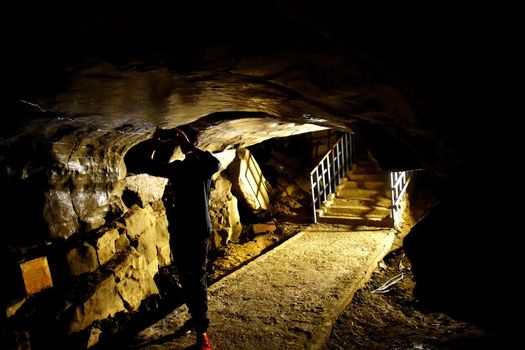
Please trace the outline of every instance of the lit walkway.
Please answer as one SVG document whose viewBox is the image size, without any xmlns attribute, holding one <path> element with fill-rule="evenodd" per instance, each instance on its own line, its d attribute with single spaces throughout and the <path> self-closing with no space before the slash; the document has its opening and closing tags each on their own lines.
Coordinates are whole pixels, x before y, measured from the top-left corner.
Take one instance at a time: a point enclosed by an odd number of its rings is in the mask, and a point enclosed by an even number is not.
<svg viewBox="0 0 525 350">
<path fill-rule="evenodd" d="M 209 331 L 210 340 L 216 349 L 227 350 L 252 349 L 318 349 L 325 343 L 329 336 L 333 324 L 343 310 L 348 305 L 357 289 L 363 286 L 384 256 L 388 253 L 394 238 L 394 230 L 346 231 L 321 230 L 322 225 L 312 225 L 311 228 L 296 235 L 274 249 L 210 286 L 210 317 L 212 322 Z M 195 335 L 176 332 L 187 319 L 186 307 L 181 307 L 162 320 L 141 332 L 136 340 L 138 349 L 185 349 L 192 345 Z"/>
</svg>

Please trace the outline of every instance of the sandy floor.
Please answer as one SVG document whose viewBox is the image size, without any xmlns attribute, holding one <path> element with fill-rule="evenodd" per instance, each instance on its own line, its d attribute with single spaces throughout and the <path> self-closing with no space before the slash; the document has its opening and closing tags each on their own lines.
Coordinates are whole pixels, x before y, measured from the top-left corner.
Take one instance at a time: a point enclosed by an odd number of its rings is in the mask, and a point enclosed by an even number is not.
<svg viewBox="0 0 525 350">
<path fill-rule="evenodd" d="M 393 230 L 358 231 L 326 230 L 309 229 L 301 232 L 239 269 L 226 275 L 209 287 L 209 314 L 211 321 L 209 332 L 210 340 L 221 349 L 319 349 L 329 337 L 331 328 L 340 313 L 349 302 L 354 294 L 368 279 L 391 246 L 394 235 Z M 190 334 L 180 335 L 178 331 L 188 317 L 184 308 L 180 308 L 138 334 L 136 349 L 187 349 L 195 338 Z"/>
<path fill-rule="evenodd" d="M 388 254 L 378 269 L 373 273 L 369 282 L 361 289 L 356 292 L 352 301 L 340 315 L 332 330 L 330 337 L 323 349 L 330 350 L 350 349 L 354 350 L 369 349 L 399 350 L 404 349 L 440 350 L 455 349 L 512 349 L 525 348 L 525 338 L 520 334 L 508 335 L 485 329 L 475 324 L 455 319 L 446 314 L 428 310 L 414 298 L 413 291 L 415 284 L 412 278 L 410 261 L 405 257 L 402 247 Z M 275 245 L 276 237 L 269 235 L 257 237 L 257 243 L 231 247 L 227 254 L 219 260 L 213 272 L 217 275 L 225 262 L 230 260 L 238 263 L 241 256 L 257 256 L 257 250 L 265 251 L 261 247 Z M 291 223 L 286 229 L 289 233 L 301 227 Z"/>
</svg>

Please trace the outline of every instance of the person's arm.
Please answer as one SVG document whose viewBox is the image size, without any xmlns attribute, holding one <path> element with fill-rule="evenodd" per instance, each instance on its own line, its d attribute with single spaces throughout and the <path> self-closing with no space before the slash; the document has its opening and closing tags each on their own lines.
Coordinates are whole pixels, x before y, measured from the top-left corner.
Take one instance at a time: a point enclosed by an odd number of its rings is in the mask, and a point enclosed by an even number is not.
<svg viewBox="0 0 525 350">
<path fill-rule="evenodd" d="M 170 133 L 165 130 L 157 128 L 153 134 L 152 139 L 155 145 L 155 150 L 152 155 L 148 173 L 152 175 L 164 177 L 169 177 L 170 173 L 168 165 L 178 143 L 177 138 L 171 137 Z"/>
<path fill-rule="evenodd" d="M 198 147 L 196 143 L 192 143 L 184 132 L 177 128 L 172 129 L 175 134 L 181 147 L 184 147 L 193 154 L 192 156 L 195 160 L 195 175 L 204 178 L 210 177 L 220 169 L 221 165 L 220 161 L 215 157 L 208 151 L 203 150 Z"/>
<path fill-rule="evenodd" d="M 167 177 L 166 166 L 169 162 L 176 146 L 176 142 L 167 138 L 158 128 L 151 138 L 144 141 L 131 148 L 125 155 L 124 160 L 128 173 L 135 174 L 145 173 L 156 176 Z"/>
<path fill-rule="evenodd" d="M 152 139 L 155 144 L 155 152 L 153 153 L 152 160 L 156 165 L 162 166 L 170 162 L 172 156 L 178 143 L 175 139 L 164 136 L 160 130 L 161 129 L 157 129 L 153 135 Z"/>
</svg>

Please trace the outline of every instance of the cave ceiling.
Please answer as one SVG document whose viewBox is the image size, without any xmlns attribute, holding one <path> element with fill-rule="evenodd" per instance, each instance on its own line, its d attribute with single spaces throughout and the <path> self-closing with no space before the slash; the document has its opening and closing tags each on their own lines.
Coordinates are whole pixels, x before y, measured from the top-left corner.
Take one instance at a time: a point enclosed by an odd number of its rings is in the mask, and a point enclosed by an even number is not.
<svg viewBox="0 0 525 350">
<path fill-rule="evenodd" d="M 493 79 L 499 72 L 487 68 L 504 48 L 506 41 L 496 36 L 508 28 L 497 30 L 484 26 L 483 18 L 493 9 L 474 11 L 466 6 L 452 9 L 431 3 L 397 2 L 364 5 L 351 2 L 344 5 L 331 1 L 316 4 L 294 1 L 267 2 L 189 3 L 101 1 L 71 3 L 59 1 L 19 3 L 5 9 L 2 30 L 5 48 L 2 66 L 6 92 L 2 97 L 6 126 L 2 133 L 4 148 L 24 137 L 53 142 L 74 138 L 78 144 L 85 139 L 108 150 L 123 153 L 135 143 L 148 137 L 156 127 L 169 128 L 190 123 L 196 125 L 206 136 L 206 147 L 214 151 L 246 146 L 272 138 L 328 128 L 354 131 L 362 135 L 370 148 L 386 168 L 434 167 L 436 171 L 449 172 L 464 160 L 463 156 L 486 132 L 486 120 L 476 112 L 487 110 L 473 105 L 474 101 L 494 99 L 493 86 L 482 84 Z"/>
</svg>

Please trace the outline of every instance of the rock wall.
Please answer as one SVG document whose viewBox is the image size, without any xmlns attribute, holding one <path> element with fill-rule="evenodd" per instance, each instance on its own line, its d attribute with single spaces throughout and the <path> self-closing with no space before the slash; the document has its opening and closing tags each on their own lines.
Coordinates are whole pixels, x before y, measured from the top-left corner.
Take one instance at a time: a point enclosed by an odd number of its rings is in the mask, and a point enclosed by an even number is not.
<svg viewBox="0 0 525 350">
<path fill-rule="evenodd" d="M 13 191 L 31 184 L 32 193 L 44 192 L 31 215 L 43 217 L 40 235 L 30 240 L 31 246 L 7 240 L 5 247 L 16 252 L 4 257 L 5 268 L 14 271 L 20 263 L 37 256 L 47 257 L 53 284 L 42 292 L 24 293 L 23 287 L 3 293 L 2 298 L 6 305 L 10 319 L 27 322 L 27 315 L 34 311 L 39 315 L 34 322 L 55 324 L 72 336 L 92 332 L 97 323 L 119 315 L 137 312 L 144 301 L 161 292 L 155 281 L 160 268 L 172 263 L 167 219 L 162 199 L 168 179 L 142 174 L 126 174 L 126 164 L 121 160 L 126 147 L 116 141 L 77 138 L 69 134 L 45 149 L 40 149 L 40 162 L 53 165 L 37 167 L 35 162 L 16 164 L 16 146 L 11 156 L 2 159 L 11 176 Z M 210 213 L 213 231 L 212 239 L 214 249 L 233 241 L 238 241 L 242 228 L 237 199 L 232 193 L 232 182 L 226 169 L 237 153 L 233 150 L 217 154 L 224 168 L 214 176 L 210 199 Z M 46 311 L 45 298 L 50 298 L 56 306 Z M 17 276 L 18 285 L 23 285 L 23 281 Z M 29 198 L 21 198 L 21 205 Z"/>
<path fill-rule="evenodd" d="M 97 322 L 121 314 L 127 314 L 138 311 L 143 301 L 160 293 L 154 278 L 161 267 L 171 263 L 167 222 L 162 201 L 145 204 L 143 208 L 137 205 L 131 206 L 124 215 L 110 223 L 95 230 L 76 234 L 63 244 L 54 244 L 43 250 L 29 254 L 24 258 L 29 259 L 34 253 L 43 254 L 49 261 L 49 268 L 53 281 L 52 285 L 43 290 L 36 288 L 36 292 L 4 295 L 8 309 L 9 323 L 29 332 L 32 345 L 37 349 L 51 342 L 59 344 L 65 339 L 67 334 L 74 335 L 90 332 Z M 23 277 L 11 280 L 12 284 L 25 284 Z"/>
<path fill-rule="evenodd" d="M 253 210 L 269 210 L 270 194 L 271 189 L 257 162 L 248 149 L 241 148 L 237 150 L 236 157 L 227 169 L 233 181 L 233 192 L 239 197 Z"/>
<path fill-rule="evenodd" d="M 242 229 L 241 220 L 238 209 L 238 198 L 231 193 L 232 184 L 225 172 L 221 172 L 220 176 L 215 179 L 213 188 L 210 194 L 210 204 L 209 202 L 210 218 L 213 226 L 212 241 L 212 247 L 216 248 L 225 245 L 229 242 L 238 242 Z"/>
</svg>

